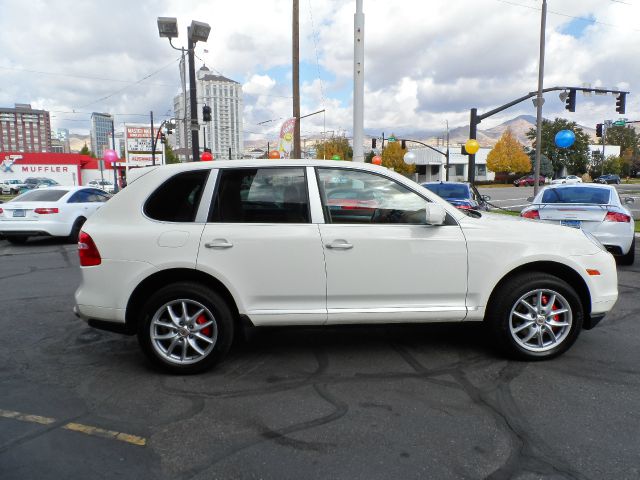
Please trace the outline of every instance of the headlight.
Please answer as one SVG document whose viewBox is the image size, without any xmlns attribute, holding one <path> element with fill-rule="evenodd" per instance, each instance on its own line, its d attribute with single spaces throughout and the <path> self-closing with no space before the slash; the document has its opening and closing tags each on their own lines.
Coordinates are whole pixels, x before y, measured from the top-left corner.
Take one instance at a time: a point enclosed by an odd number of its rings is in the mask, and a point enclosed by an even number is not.
<svg viewBox="0 0 640 480">
<path fill-rule="evenodd" d="M 587 232 L 583 230 L 581 230 L 588 239 L 602 250 L 607 251 L 603 244 L 593 235 L 589 232 Z"/>
</svg>

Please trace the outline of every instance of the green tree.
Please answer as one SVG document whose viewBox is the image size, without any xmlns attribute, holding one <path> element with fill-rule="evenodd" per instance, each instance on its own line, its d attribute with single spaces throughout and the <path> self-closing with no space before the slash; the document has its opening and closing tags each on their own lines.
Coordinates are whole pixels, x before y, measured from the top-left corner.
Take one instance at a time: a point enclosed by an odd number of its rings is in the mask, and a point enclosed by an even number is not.
<svg viewBox="0 0 640 480">
<path fill-rule="evenodd" d="M 528 173 L 531 169 L 531 163 L 529 158 L 525 152 L 522 144 L 516 139 L 511 130 L 507 128 L 500 139 L 489 153 L 487 159 L 487 168 L 494 172 L 517 173 Z"/>
<path fill-rule="evenodd" d="M 558 175 L 565 166 L 569 174 L 573 174 L 580 175 L 588 170 L 589 162 L 589 144 L 590 140 L 587 134 L 573 122 L 560 118 L 556 118 L 553 122 L 548 120 L 543 120 L 542 127 L 542 139 L 541 152 L 551 160 L 554 173 Z M 555 145 L 555 135 L 561 130 L 570 130 L 574 132 L 576 138 L 574 144 L 568 148 L 560 148 Z M 527 137 L 535 142 L 537 131 L 535 127 L 527 131 Z"/>
<path fill-rule="evenodd" d="M 82 155 L 86 155 L 91 156 L 92 153 L 88 147 L 86 143 L 85 143 L 83 147 L 81 149 L 79 153 Z"/>
<path fill-rule="evenodd" d="M 168 142 L 165 146 L 165 163 L 167 164 L 171 164 L 180 163 L 178 156 L 176 155 L 171 146 Z"/>
<path fill-rule="evenodd" d="M 316 158 L 320 160 L 324 158 L 330 160 L 334 155 L 338 155 L 343 160 L 352 161 L 353 157 L 353 151 L 351 146 L 350 146 L 347 138 L 343 136 L 332 136 L 331 138 L 322 142 L 316 142 L 315 146 L 316 150 Z"/>
<path fill-rule="evenodd" d="M 402 148 L 400 142 L 389 142 L 382 154 L 382 166 L 393 169 L 395 171 L 404 175 L 410 175 L 415 173 L 415 165 L 409 165 L 404 162 L 404 155 L 407 150 Z"/>
<path fill-rule="evenodd" d="M 609 145 L 617 145 L 621 147 L 620 150 L 623 160 L 619 174 L 627 176 L 635 174 L 640 168 L 640 135 L 633 128 L 629 128 L 625 126 L 612 126 L 606 129 L 606 143 Z M 598 143 L 602 144 L 602 138 L 600 138 Z"/>
<path fill-rule="evenodd" d="M 365 157 L 365 163 L 371 163 L 374 156 L 376 155 L 374 151 L 372 149 Z"/>
</svg>

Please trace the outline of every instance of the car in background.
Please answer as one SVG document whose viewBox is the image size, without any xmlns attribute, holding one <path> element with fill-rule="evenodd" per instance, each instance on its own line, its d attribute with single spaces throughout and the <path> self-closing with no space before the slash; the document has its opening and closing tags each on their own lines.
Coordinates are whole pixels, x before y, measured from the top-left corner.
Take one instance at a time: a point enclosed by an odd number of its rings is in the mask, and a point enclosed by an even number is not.
<svg viewBox="0 0 640 480">
<path fill-rule="evenodd" d="M 59 187 L 34 188 L 2 204 L 0 211 L 0 235 L 4 236 L 11 244 L 24 244 L 29 237 L 40 236 L 65 237 L 72 242 L 76 242 L 81 228 L 85 221 L 100 207 L 109 200 L 110 195 L 99 189 L 83 187 Z"/>
<path fill-rule="evenodd" d="M 85 223 L 77 241 L 82 279 L 75 295 L 74 312 L 93 327 L 137 335 L 141 348 L 154 364 L 175 373 L 195 373 L 221 362 L 244 325 L 271 326 L 454 322 L 485 321 L 498 343 L 512 356 L 535 361 L 559 356 L 573 344 L 582 328 L 590 329 L 616 304 L 617 278 L 614 258 L 596 241 L 582 231 L 485 212 L 468 215 L 404 176 L 379 166 L 355 162 L 284 159 L 197 162 L 155 167 L 128 185 Z"/>
<path fill-rule="evenodd" d="M 606 174 L 600 176 L 595 179 L 594 180 L 595 183 L 606 184 L 620 184 L 621 180 L 619 176 L 614 174 Z"/>
<path fill-rule="evenodd" d="M 43 188 L 55 186 L 59 186 L 59 183 L 56 181 L 46 177 L 29 177 L 24 180 L 24 185 L 19 191 L 19 193 L 24 193 L 30 190 L 37 188 Z"/>
<path fill-rule="evenodd" d="M 99 188 L 109 193 L 113 193 L 116 191 L 115 190 L 113 182 L 106 180 L 93 180 L 89 182 L 88 182 L 87 186 L 90 186 L 95 188 Z"/>
<path fill-rule="evenodd" d="M 442 181 L 438 182 L 428 182 L 420 184 L 442 198 L 457 208 L 463 210 L 488 210 L 487 202 L 491 198 L 488 196 L 483 196 L 478 193 L 476 189 L 472 188 L 470 184 L 463 182 L 447 182 Z"/>
<path fill-rule="evenodd" d="M 554 179 L 549 183 L 553 184 L 571 184 L 582 183 L 582 179 L 579 177 L 575 175 L 568 175 L 566 176 L 559 177 L 555 179 Z"/>
<path fill-rule="evenodd" d="M 0 190 L 3 195 L 17 194 L 25 185 L 23 181 L 16 179 L 7 179 L 0 181 Z"/>
<path fill-rule="evenodd" d="M 610 252 L 617 258 L 618 263 L 625 265 L 634 264 L 635 246 L 634 221 L 631 212 L 624 206 L 634 202 L 633 198 L 629 197 L 622 201 L 617 191 L 613 186 L 605 185 L 584 184 L 566 185 L 549 185 L 541 190 L 536 197 L 531 200 L 532 204 L 521 211 L 521 217 L 537 220 L 541 220 L 580 229 L 594 236 Z"/>
<path fill-rule="evenodd" d="M 515 180 L 514 182 L 514 186 L 519 187 L 530 186 L 534 186 L 535 181 L 534 179 L 534 175 L 527 175 Z M 544 185 L 546 181 L 546 177 L 543 175 L 539 175 L 538 181 L 539 185 Z"/>
</svg>

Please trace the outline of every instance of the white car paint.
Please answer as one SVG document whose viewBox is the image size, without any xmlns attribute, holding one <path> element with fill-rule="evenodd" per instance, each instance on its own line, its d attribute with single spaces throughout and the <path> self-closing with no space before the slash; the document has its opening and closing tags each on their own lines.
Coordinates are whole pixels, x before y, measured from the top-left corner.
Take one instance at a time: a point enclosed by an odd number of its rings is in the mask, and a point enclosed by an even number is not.
<svg viewBox="0 0 640 480">
<path fill-rule="evenodd" d="M 568 175 L 564 177 L 560 177 L 551 181 L 550 183 L 553 184 L 571 184 L 582 183 L 582 179 L 579 177 L 575 175 Z"/>
<path fill-rule="evenodd" d="M 339 323 L 386 322 L 482 321 L 490 297 L 499 281 L 515 270 L 536 262 L 547 262 L 577 273 L 587 285 L 591 309 L 586 315 L 606 314 L 617 300 L 617 275 L 613 257 L 579 230 L 485 213 L 479 218 L 469 217 L 445 201 L 401 175 L 374 165 L 346 162 L 291 160 L 246 160 L 168 165 L 150 170 L 132 182 L 86 223 L 83 229 L 93 239 L 101 256 L 101 265 L 81 267 L 82 281 L 75 295 L 77 312 L 82 318 L 124 325 L 132 295 L 141 282 L 157 272 L 179 269 L 200 271 L 226 287 L 238 312 L 257 325 L 299 325 Z M 362 171 L 380 175 L 403 186 L 445 211 L 450 222 L 445 225 L 374 224 L 368 225 L 335 224 L 325 223 L 315 169 L 323 167 Z M 283 167 L 305 167 L 311 215 L 310 223 L 210 223 L 206 219 L 220 169 Z M 203 169 L 211 170 L 194 222 L 182 223 L 155 221 L 145 215 L 142 207 L 153 190 L 178 173 Z"/>
</svg>

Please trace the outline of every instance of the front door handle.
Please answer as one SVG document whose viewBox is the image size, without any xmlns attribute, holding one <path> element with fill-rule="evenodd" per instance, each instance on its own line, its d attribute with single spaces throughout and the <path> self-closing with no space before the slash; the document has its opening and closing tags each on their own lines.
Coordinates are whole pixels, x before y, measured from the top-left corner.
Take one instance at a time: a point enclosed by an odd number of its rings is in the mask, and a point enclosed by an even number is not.
<svg viewBox="0 0 640 480">
<path fill-rule="evenodd" d="M 221 249 L 225 249 L 233 247 L 233 244 L 224 239 L 217 239 L 210 242 L 204 244 L 205 248 Z"/>
<path fill-rule="evenodd" d="M 325 244 L 326 247 L 330 249 L 343 250 L 347 250 L 353 248 L 353 245 L 349 243 L 345 240 L 337 240 L 333 242 Z"/>
</svg>

